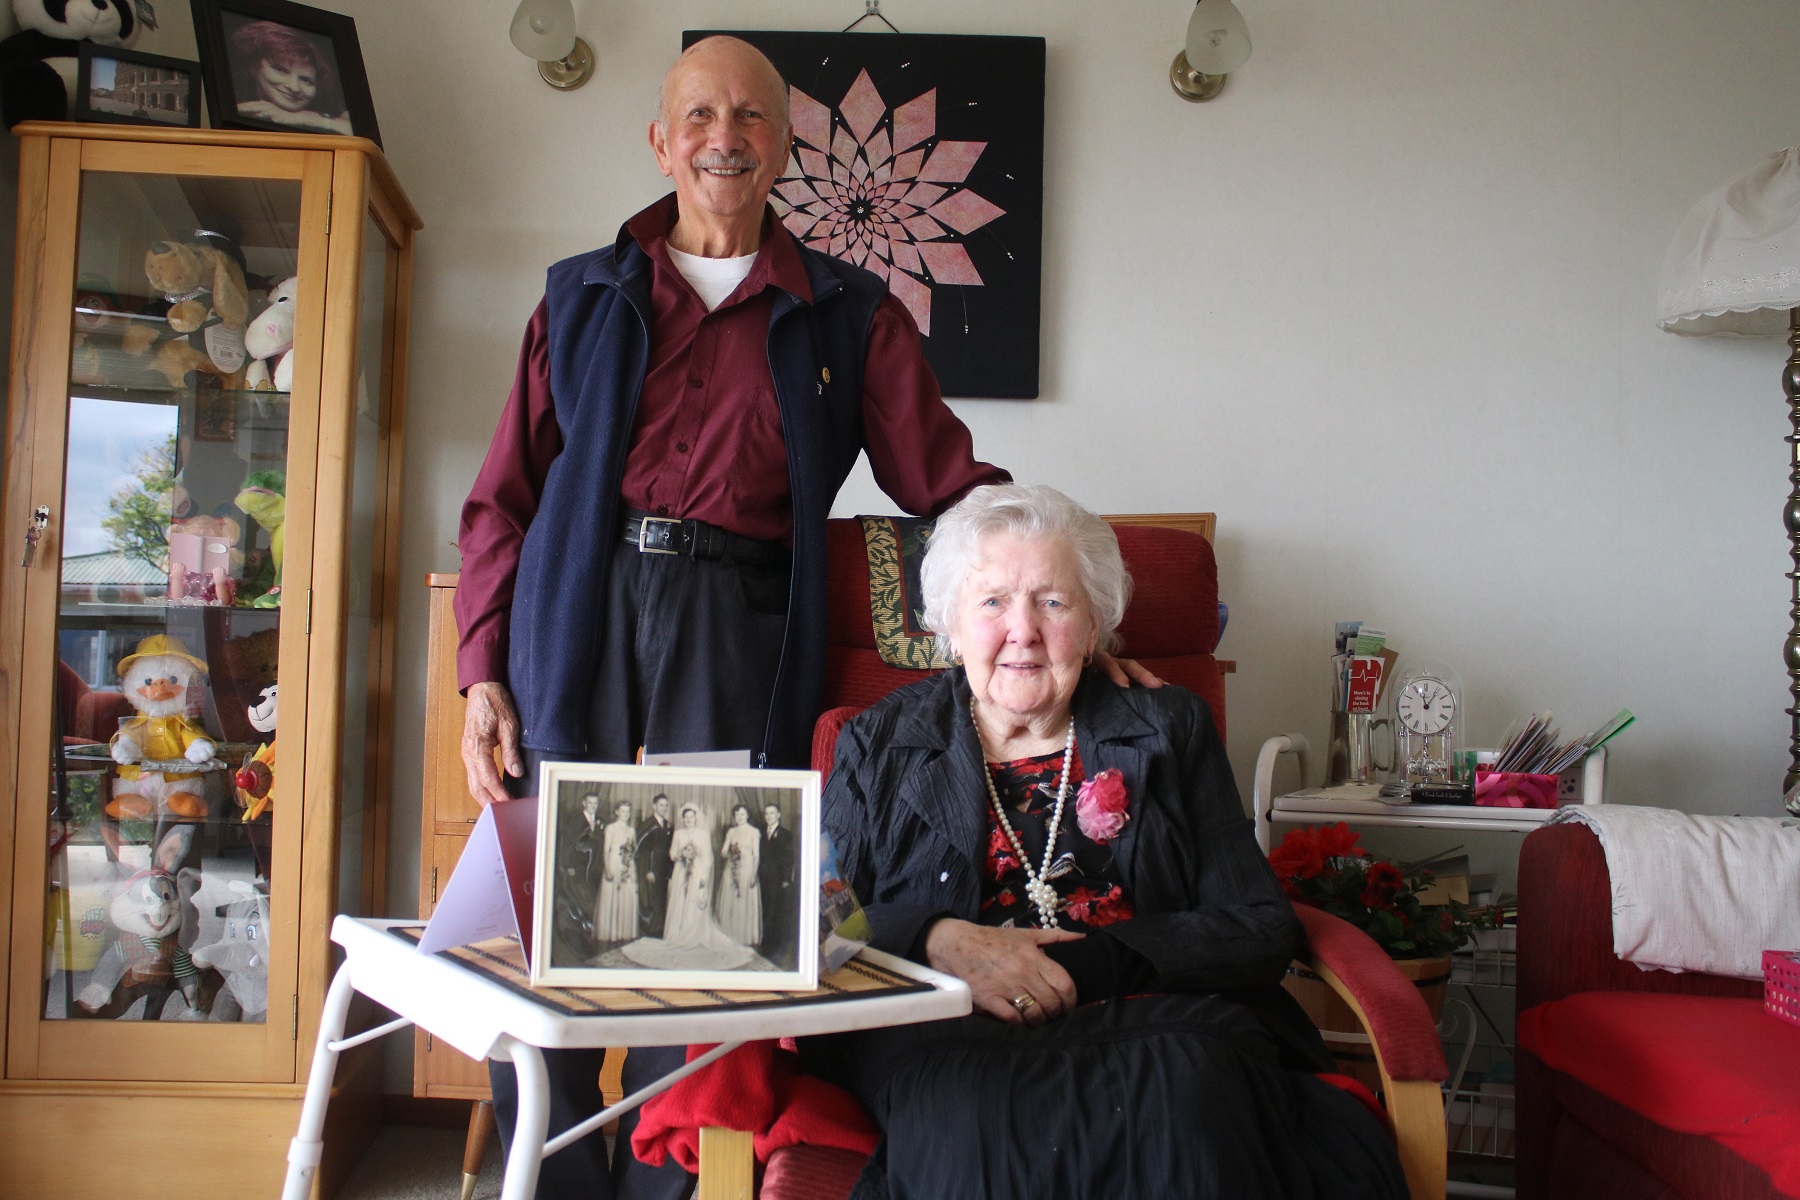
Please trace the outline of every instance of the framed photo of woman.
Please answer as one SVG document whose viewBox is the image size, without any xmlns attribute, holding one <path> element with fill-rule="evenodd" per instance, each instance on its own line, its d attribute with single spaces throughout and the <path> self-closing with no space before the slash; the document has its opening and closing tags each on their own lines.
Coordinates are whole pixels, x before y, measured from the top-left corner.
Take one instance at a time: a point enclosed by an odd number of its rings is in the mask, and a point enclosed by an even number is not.
<svg viewBox="0 0 1800 1200">
<path fill-rule="evenodd" d="M 811 990 L 818 983 L 819 776 L 817 772 L 550 762 L 542 767 L 530 970 L 532 985 L 596 988 L 642 988 L 765 991 Z"/>
<path fill-rule="evenodd" d="M 205 80 L 208 109 L 213 127 L 362 136 L 381 143 L 353 18 L 285 0 L 191 0 Z"/>
</svg>

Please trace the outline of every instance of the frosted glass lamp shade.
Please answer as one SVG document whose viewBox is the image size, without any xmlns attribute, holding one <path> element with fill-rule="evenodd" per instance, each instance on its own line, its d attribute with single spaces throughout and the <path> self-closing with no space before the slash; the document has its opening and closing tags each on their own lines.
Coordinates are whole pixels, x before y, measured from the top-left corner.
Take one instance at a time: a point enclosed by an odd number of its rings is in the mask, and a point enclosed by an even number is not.
<svg viewBox="0 0 1800 1200">
<path fill-rule="evenodd" d="M 550 62 L 564 59 L 576 45 L 575 20 L 571 0 L 521 0 L 512 20 L 510 31 L 511 41 L 520 52 L 537 61 Z"/>
<path fill-rule="evenodd" d="M 1199 0 L 1188 24 L 1185 48 L 1186 61 L 1192 69 L 1207 75 L 1227 75 L 1241 67 L 1251 55 L 1251 44 L 1245 19 L 1231 0 Z"/>
<path fill-rule="evenodd" d="M 1800 307 L 1800 146 L 1772 153 L 1719 186 L 1697 203 L 1677 229 L 1663 263 L 1657 308 L 1660 326 L 1670 332 L 1690 335 L 1781 336 L 1789 332 L 1788 310 Z"/>
</svg>

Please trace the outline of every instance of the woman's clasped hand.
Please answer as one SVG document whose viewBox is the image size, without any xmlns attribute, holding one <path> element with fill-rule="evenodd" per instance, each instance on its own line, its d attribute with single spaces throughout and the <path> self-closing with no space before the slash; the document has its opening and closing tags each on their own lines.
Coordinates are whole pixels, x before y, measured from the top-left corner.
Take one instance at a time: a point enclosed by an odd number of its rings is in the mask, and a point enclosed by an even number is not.
<svg viewBox="0 0 1800 1200">
<path fill-rule="evenodd" d="M 1057 929 L 992 928 L 948 917 L 935 923 L 926 937 L 927 965 L 969 983 L 974 1008 L 992 1017 L 1014 1023 L 1040 1025 L 1064 1015 L 1076 1002 L 1076 987 L 1068 972 L 1041 952 L 1042 944 L 1081 939 L 1082 933 Z"/>
</svg>

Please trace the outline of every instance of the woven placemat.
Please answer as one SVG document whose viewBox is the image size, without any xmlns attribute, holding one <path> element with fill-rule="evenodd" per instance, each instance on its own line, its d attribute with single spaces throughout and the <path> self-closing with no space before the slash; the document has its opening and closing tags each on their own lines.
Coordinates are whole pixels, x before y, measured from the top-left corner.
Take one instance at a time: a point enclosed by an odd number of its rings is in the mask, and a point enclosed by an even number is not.
<svg viewBox="0 0 1800 1200">
<path fill-rule="evenodd" d="M 932 985 L 855 958 L 821 978 L 818 987 L 809 991 L 783 990 L 741 991 L 648 989 L 585 989 L 531 986 L 520 943 L 513 938 L 499 938 L 438 952 L 481 975 L 566 1016 L 673 1013 L 699 1008 L 758 1008 L 928 992 Z M 389 933 L 416 946 L 424 927 L 405 926 L 388 929 Z"/>
</svg>

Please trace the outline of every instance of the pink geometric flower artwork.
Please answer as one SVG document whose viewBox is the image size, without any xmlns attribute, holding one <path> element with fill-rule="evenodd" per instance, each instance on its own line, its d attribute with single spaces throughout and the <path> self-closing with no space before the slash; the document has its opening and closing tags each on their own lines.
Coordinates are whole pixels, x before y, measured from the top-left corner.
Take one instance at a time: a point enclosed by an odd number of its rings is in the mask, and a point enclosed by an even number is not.
<svg viewBox="0 0 1800 1200">
<path fill-rule="evenodd" d="M 800 174 L 779 180 L 771 200 L 783 224 L 803 243 L 871 270 L 887 279 L 891 293 L 908 308 L 923 334 L 931 333 L 931 284 L 983 286 L 982 275 L 960 239 L 1006 213 L 965 184 L 987 142 L 942 140 L 927 146 L 936 136 L 936 88 L 894 107 L 887 103 L 865 68 L 836 105 L 836 122 L 828 105 L 791 86 L 791 115 Z"/>
</svg>

